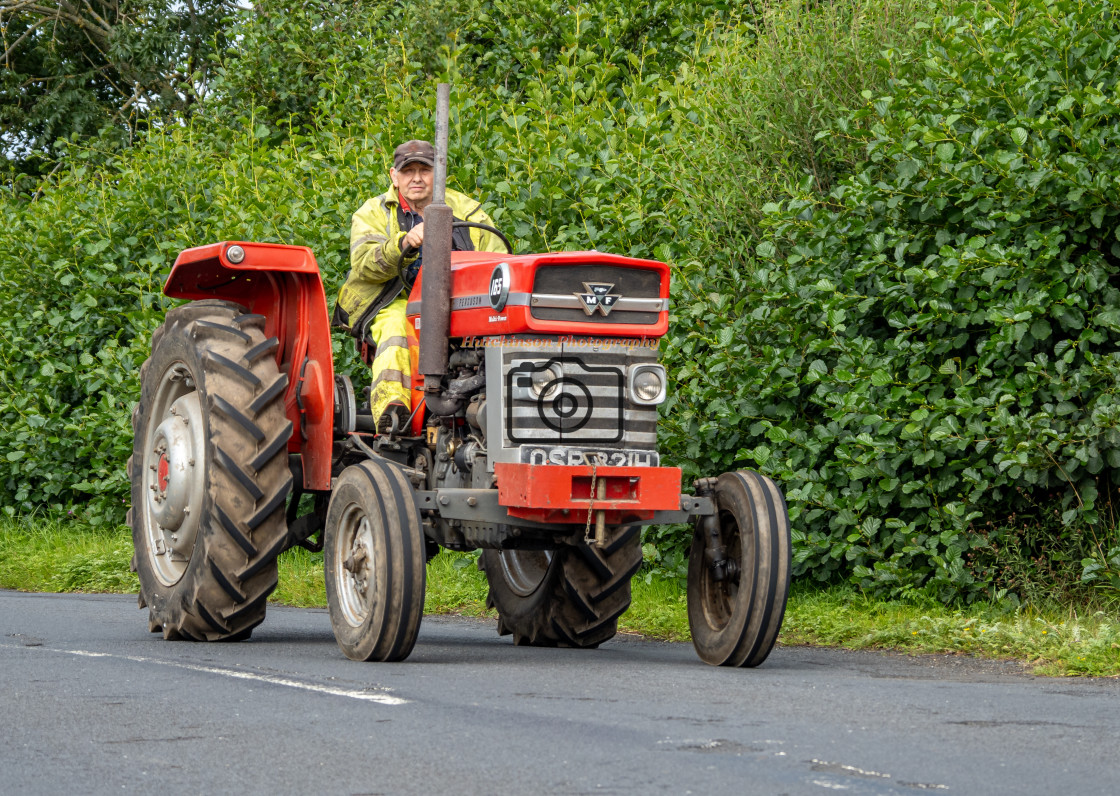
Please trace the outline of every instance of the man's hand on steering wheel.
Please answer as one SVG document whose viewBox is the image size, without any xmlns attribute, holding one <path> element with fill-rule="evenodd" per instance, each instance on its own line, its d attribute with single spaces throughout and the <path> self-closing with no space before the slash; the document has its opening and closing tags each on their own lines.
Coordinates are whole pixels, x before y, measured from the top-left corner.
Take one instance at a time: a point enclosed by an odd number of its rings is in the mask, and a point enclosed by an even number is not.
<svg viewBox="0 0 1120 796">
<path fill-rule="evenodd" d="M 423 243 L 424 231 L 424 224 L 421 222 L 406 234 L 401 246 L 402 252 L 419 249 Z"/>
</svg>

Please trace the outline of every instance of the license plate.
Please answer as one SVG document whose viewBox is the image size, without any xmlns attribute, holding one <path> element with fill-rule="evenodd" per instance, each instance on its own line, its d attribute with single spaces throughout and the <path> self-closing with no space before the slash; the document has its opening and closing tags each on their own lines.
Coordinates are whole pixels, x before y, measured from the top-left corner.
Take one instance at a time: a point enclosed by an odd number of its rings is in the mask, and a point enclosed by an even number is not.
<svg viewBox="0 0 1120 796">
<path fill-rule="evenodd" d="M 659 455 L 657 451 L 641 450 L 598 449 L 579 449 L 567 447 L 521 445 L 520 449 L 520 462 L 524 464 L 591 465 L 621 467 L 659 467 Z"/>
</svg>

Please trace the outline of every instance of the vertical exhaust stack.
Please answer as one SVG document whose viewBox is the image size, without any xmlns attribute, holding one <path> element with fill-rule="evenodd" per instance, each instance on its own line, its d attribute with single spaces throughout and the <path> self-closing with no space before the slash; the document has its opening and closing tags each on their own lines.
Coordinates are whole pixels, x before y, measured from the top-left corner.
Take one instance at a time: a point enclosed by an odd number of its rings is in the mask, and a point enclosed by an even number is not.
<svg viewBox="0 0 1120 796">
<path fill-rule="evenodd" d="M 434 173 L 433 200 L 424 213 L 424 239 L 421 322 L 419 333 L 419 369 L 424 378 L 425 397 L 429 410 L 438 415 L 451 408 L 440 397 L 441 380 L 447 373 L 448 361 L 451 279 L 450 267 L 453 215 L 451 208 L 446 203 L 446 188 L 450 84 L 440 83 L 437 88 L 437 108 L 435 141 L 436 159 Z"/>
</svg>

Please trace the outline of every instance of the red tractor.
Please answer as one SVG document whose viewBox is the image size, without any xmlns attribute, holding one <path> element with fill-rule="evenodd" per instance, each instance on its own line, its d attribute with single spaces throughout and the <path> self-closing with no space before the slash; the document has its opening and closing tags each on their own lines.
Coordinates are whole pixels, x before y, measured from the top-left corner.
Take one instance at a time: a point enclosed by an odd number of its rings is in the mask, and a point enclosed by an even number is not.
<svg viewBox="0 0 1120 796">
<path fill-rule="evenodd" d="M 214 243 L 181 252 L 163 289 L 168 296 L 193 300 L 168 312 L 141 372 L 141 397 L 134 414 L 131 523 L 142 606 L 150 609 L 149 627 L 169 639 L 224 640 L 245 639 L 264 618 L 267 598 L 277 584 L 277 556 L 295 544 L 323 550 L 330 619 L 340 648 L 352 660 L 396 661 L 408 657 L 418 635 L 424 601 L 426 563 L 440 549 L 479 550 L 499 628 L 519 645 L 594 647 L 611 638 L 630 601 L 630 581 L 641 564 L 640 528 L 646 524 L 694 522 L 688 574 L 688 611 L 694 645 L 704 662 L 753 667 L 767 658 L 781 626 L 790 580 L 790 528 L 782 492 L 765 476 L 743 470 L 697 481 L 694 495 L 682 494 L 680 468 L 659 466 L 656 417 L 668 386 L 656 345 L 667 330 L 670 274 L 666 264 L 591 251 L 520 255 L 451 251 L 453 220 L 443 200 L 447 128 L 443 109 L 437 127 L 436 194 L 425 215 L 424 270 L 409 296 L 409 317 L 420 343 L 413 350 L 413 416 L 399 433 L 377 435 L 372 417 L 360 416 L 350 379 L 334 370 L 326 298 L 314 255 L 305 247 L 243 242 Z"/>
</svg>

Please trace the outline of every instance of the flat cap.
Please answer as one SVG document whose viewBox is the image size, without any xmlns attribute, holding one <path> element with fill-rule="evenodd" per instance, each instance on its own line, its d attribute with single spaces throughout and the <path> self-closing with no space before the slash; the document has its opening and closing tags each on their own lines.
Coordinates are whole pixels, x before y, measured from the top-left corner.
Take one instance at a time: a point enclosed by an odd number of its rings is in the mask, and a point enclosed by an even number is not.
<svg viewBox="0 0 1120 796">
<path fill-rule="evenodd" d="M 410 140 L 398 146 L 394 153 L 394 168 L 398 171 L 409 163 L 418 162 L 434 168 L 436 154 L 433 146 L 429 142 L 421 140 Z"/>
</svg>

